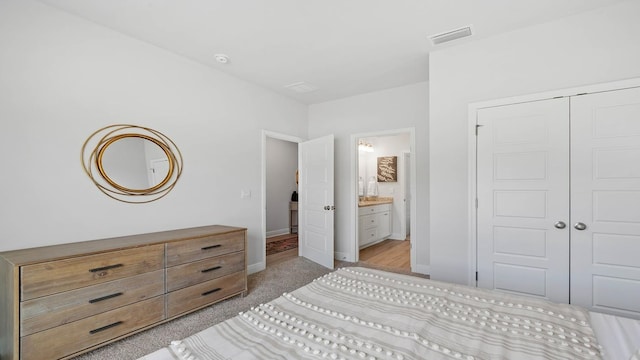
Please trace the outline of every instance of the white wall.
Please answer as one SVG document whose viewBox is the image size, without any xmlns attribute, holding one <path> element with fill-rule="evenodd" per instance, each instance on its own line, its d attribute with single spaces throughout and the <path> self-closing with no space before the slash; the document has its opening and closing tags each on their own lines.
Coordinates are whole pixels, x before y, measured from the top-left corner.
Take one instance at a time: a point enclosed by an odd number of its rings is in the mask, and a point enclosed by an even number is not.
<svg viewBox="0 0 640 360">
<path fill-rule="evenodd" d="M 298 167 L 298 145 L 297 143 L 266 137 L 266 226 L 267 236 L 279 235 L 285 233 L 289 233 L 289 204 L 293 191 L 297 191 L 297 185 L 295 179 L 295 174 Z"/>
<path fill-rule="evenodd" d="M 431 275 L 433 279 L 465 283 L 468 279 L 469 250 L 468 203 L 468 104 L 473 102 L 624 79 L 640 76 L 640 20 L 640 1 L 629 1 L 620 4 L 541 25 L 531 27 L 432 53 L 430 57 L 430 114 L 429 118 L 430 150 L 430 205 Z"/>
<path fill-rule="evenodd" d="M 309 138 L 315 138 L 329 134 L 335 134 L 335 252 L 348 257 L 355 257 L 354 250 L 350 245 L 355 241 L 350 224 L 351 191 L 356 187 L 351 181 L 350 136 L 355 134 L 413 127 L 416 133 L 416 148 L 413 152 L 417 163 L 416 176 L 417 180 L 415 197 L 416 201 L 416 233 L 411 236 L 416 246 L 416 265 L 420 271 L 428 271 L 429 262 L 428 223 L 428 187 L 429 179 L 427 162 L 428 156 L 428 131 L 427 127 L 428 107 L 428 85 L 425 81 L 415 84 L 356 96 L 309 106 Z"/>
<path fill-rule="evenodd" d="M 262 233 L 261 188 L 261 132 L 263 128 L 300 137 L 307 136 L 307 106 L 160 49 L 35 2 L 24 0 L 2 0 L 0 6 L 0 151 L 3 155 L 3 168 L 0 173 L 0 250 L 6 250 L 213 224 L 224 224 L 248 227 L 248 262 L 250 266 L 263 261 L 260 237 Z M 95 130 L 113 123 L 129 123 L 153 128 L 170 137 L 178 146 L 184 158 L 184 169 L 178 184 L 165 198 L 148 204 L 126 204 L 110 199 L 99 191 L 84 173 L 80 161 L 80 150 L 85 139 Z M 251 190 L 251 198 L 240 199 L 240 190 Z"/>
</svg>

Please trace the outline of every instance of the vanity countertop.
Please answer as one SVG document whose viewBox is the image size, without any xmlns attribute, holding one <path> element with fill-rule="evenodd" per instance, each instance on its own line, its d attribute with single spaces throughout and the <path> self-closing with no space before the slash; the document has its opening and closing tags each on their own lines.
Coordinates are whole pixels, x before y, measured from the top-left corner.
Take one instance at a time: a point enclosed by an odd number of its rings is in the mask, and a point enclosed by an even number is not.
<svg viewBox="0 0 640 360">
<path fill-rule="evenodd" d="M 373 198 L 365 197 L 364 199 L 360 200 L 358 206 L 362 207 L 385 204 L 389 204 L 393 203 L 393 197 L 381 197 Z"/>
</svg>

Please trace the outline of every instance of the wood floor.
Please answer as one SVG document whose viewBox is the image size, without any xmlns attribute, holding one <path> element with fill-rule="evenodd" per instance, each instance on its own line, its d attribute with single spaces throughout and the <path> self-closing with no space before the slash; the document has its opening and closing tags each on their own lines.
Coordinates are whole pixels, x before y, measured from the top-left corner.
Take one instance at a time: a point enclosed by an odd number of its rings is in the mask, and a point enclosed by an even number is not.
<svg viewBox="0 0 640 360">
<path fill-rule="evenodd" d="M 298 248 L 295 248 L 271 255 L 266 256 L 266 266 L 270 266 L 298 256 Z M 297 237 L 297 234 L 285 234 L 283 235 L 270 237 L 266 239 L 267 244 L 269 242 L 281 240 L 289 238 L 293 236 Z"/>
<path fill-rule="evenodd" d="M 389 268 L 410 271 L 410 240 L 394 240 L 388 239 L 379 243 L 360 250 L 360 254 L 359 258 L 360 262 L 385 268 Z"/>
<path fill-rule="evenodd" d="M 388 239 L 376 244 L 361 250 L 359 256 L 359 262 L 380 268 L 395 269 L 403 271 L 410 272 L 410 239 L 404 240 L 394 240 Z M 298 249 L 293 249 L 267 256 L 267 266 L 273 265 L 298 256 Z M 290 234 L 267 238 L 267 242 L 275 241 L 287 238 L 293 236 Z M 297 234 L 293 234 L 295 237 Z"/>
</svg>

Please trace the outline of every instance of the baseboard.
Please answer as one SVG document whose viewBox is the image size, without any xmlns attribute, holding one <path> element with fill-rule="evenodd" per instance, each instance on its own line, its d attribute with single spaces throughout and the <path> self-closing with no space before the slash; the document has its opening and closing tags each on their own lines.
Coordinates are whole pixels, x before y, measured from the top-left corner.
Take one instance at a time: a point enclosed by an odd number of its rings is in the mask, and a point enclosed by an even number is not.
<svg viewBox="0 0 640 360">
<path fill-rule="evenodd" d="M 266 269 L 266 265 L 264 261 L 261 261 L 261 262 L 253 264 L 248 265 L 247 270 L 248 275 L 262 271 Z"/>
<path fill-rule="evenodd" d="M 406 236 L 401 235 L 403 234 L 397 233 L 392 233 L 389 237 L 389 239 L 396 240 L 406 240 Z"/>
<path fill-rule="evenodd" d="M 337 260 L 351 262 L 355 262 L 355 257 L 352 253 L 342 252 L 334 252 L 334 259 Z"/>
<path fill-rule="evenodd" d="M 412 270 L 412 272 L 418 273 L 426 275 L 430 275 L 430 265 L 419 265 L 417 264 Z"/>
<path fill-rule="evenodd" d="M 290 233 L 290 229 L 288 228 L 283 228 L 285 229 L 281 229 L 269 231 L 266 232 L 266 237 L 271 237 L 288 234 Z"/>
</svg>

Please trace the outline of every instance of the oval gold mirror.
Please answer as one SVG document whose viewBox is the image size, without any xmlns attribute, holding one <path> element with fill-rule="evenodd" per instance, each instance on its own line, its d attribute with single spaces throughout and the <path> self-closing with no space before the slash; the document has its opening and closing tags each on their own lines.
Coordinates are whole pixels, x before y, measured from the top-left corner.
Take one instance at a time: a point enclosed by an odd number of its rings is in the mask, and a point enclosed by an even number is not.
<svg viewBox="0 0 640 360">
<path fill-rule="evenodd" d="M 111 125 L 94 132 L 85 142 L 82 148 L 82 161 L 85 171 L 99 189 L 108 196 L 120 201 L 131 203 L 144 203 L 157 200 L 166 195 L 175 185 L 182 172 L 182 156 L 175 143 L 163 134 L 153 129 L 132 125 Z"/>
</svg>

